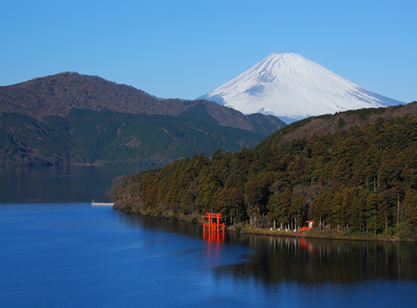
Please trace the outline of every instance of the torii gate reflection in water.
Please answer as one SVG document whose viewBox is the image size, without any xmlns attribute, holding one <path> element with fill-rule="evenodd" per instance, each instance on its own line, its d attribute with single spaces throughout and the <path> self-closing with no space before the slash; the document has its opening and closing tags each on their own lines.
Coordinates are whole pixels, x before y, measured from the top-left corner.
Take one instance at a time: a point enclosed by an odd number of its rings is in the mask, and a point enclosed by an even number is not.
<svg viewBox="0 0 417 308">
<path fill-rule="evenodd" d="M 225 232 L 225 228 L 224 223 L 220 224 L 220 220 L 222 215 L 221 213 L 206 213 L 206 217 L 208 218 L 208 222 L 203 224 L 203 239 L 206 239 L 206 233 L 208 230 L 208 236 L 207 240 L 210 242 L 224 242 Z M 216 222 L 212 222 L 212 219 L 216 219 Z"/>
</svg>

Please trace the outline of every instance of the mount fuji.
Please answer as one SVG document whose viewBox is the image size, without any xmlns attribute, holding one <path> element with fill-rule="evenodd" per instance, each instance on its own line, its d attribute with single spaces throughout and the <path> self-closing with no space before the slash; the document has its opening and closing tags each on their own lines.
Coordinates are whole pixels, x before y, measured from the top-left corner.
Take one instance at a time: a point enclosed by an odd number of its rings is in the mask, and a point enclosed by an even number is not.
<svg viewBox="0 0 417 308">
<path fill-rule="evenodd" d="M 277 116 L 282 120 L 289 123 L 311 116 L 327 114 L 333 114 L 337 112 L 357 109 L 398 105 L 403 103 L 372 92 L 295 53 L 285 53 L 271 55 L 240 75 L 216 89 L 198 98 L 213 101 L 240 111 L 245 114 L 260 113 Z"/>
</svg>

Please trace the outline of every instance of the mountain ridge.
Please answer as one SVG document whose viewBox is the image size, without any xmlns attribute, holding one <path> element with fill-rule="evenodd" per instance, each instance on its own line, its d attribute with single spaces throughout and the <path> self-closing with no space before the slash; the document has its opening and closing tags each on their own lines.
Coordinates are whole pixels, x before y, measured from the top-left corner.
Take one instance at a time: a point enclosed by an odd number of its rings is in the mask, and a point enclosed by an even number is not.
<svg viewBox="0 0 417 308">
<path fill-rule="evenodd" d="M 83 75 L 73 72 L 63 73 L 37 78 L 11 86 L 0 87 L 0 165 L 35 165 L 118 164 L 162 165 L 182 158 L 197 155 L 210 155 L 216 150 L 236 152 L 244 147 L 252 148 L 267 136 L 286 124 L 274 117 L 262 115 L 245 116 L 240 112 L 206 100 L 190 101 L 178 99 L 159 99 L 143 91 L 130 86 L 117 84 L 96 76 Z"/>
<path fill-rule="evenodd" d="M 159 99 L 143 91 L 130 86 L 108 81 L 98 76 L 84 75 L 73 72 L 65 72 L 57 74 L 41 77 L 13 85 L 0 87 L 0 100 L 1 112 L 10 113 L 15 112 L 33 117 L 40 121 L 46 116 L 55 116 L 66 117 L 72 108 L 81 108 L 99 111 L 105 108 L 118 112 L 136 114 L 153 114 L 177 116 L 189 108 L 201 103 L 207 107 L 207 112 L 223 126 L 228 126 L 255 132 L 251 120 L 240 112 L 233 109 L 220 106 L 216 103 L 204 100 Z M 258 129 L 257 133 L 268 135 L 285 125 L 284 123 L 268 117 L 275 128 L 271 130 L 271 126 L 266 130 Z"/>
</svg>

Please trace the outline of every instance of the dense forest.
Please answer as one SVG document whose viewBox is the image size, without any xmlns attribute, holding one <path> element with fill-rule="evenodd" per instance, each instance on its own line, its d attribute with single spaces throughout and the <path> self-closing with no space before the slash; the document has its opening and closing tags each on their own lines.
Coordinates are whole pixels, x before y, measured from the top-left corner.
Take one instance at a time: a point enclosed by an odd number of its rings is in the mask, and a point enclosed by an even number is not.
<svg viewBox="0 0 417 308">
<path fill-rule="evenodd" d="M 82 164 L 134 164 L 158 166 L 198 153 L 210 154 L 217 148 L 232 152 L 240 150 L 244 146 L 253 147 L 266 137 L 246 130 L 225 126 L 221 126 L 202 109 L 198 110 L 199 119 L 190 114 L 191 108 L 179 116 L 131 114 L 122 113 L 104 109 L 97 111 L 76 108 L 72 108 L 67 117 L 52 116 L 44 117 L 42 121 L 17 113 L 2 113 L 0 117 L 0 165 L 59 165 Z"/>
<path fill-rule="evenodd" d="M 328 116 L 319 117 L 322 125 L 313 135 L 299 132 L 315 119 L 309 119 L 294 123 L 282 129 L 265 140 L 252 150 L 246 149 L 235 153 L 215 151 L 211 158 L 201 155 L 177 161 L 160 169 L 127 176 L 111 191 L 117 208 L 127 211 L 138 211 L 149 215 L 180 218 L 189 215 L 199 216 L 207 211 L 220 212 L 228 224 L 244 223 L 258 228 L 302 226 L 307 219 L 314 219 L 315 225 L 324 228 L 374 234 L 415 234 L 417 227 L 417 117 L 409 112 L 411 107 L 415 111 L 417 102 L 402 107 L 369 109 Z M 336 124 L 327 130 L 322 127 L 330 123 Z"/>
</svg>

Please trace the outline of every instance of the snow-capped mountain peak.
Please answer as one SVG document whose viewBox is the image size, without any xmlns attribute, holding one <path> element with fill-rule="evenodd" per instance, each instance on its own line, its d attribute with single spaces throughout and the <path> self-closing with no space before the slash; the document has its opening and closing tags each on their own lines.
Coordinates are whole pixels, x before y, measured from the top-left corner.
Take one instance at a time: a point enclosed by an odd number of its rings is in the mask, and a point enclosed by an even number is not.
<svg viewBox="0 0 417 308">
<path fill-rule="evenodd" d="M 272 54 L 245 72 L 218 88 L 201 97 L 238 110 L 246 114 L 259 113 L 276 115 L 289 123 L 306 117 L 324 114 L 331 114 L 341 111 L 365 108 L 386 106 L 400 104 L 401 102 L 390 99 L 374 93 L 297 54 L 291 53 L 284 54 Z"/>
</svg>

